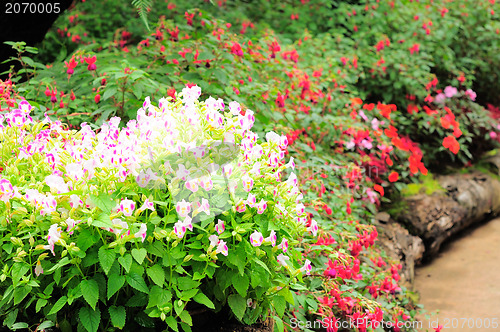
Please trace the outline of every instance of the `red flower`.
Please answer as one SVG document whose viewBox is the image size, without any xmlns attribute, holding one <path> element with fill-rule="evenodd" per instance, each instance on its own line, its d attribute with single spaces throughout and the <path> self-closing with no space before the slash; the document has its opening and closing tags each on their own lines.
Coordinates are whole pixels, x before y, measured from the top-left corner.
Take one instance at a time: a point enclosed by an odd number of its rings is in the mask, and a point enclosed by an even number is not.
<svg viewBox="0 0 500 332">
<path fill-rule="evenodd" d="M 285 105 L 285 95 L 281 95 L 280 91 L 279 93 L 278 91 L 278 95 L 275 102 L 278 107 L 283 108 Z"/>
<path fill-rule="evenodd" d="M 381 186 L 377 184 L 375 185 L 374 186 L 374 190 L 378 192 L 380 192 L 378 193 L 382 196 L 384 196 L 384 188 Z"/>
<path fill-rule="evenodd" d="M 77 65 L 78 64 L 73 57 L 69 62 L 69 63 L 65 61 L 65 64 L 68 69 L 67 70 L 67 74 L 72 75 L 74 73 L 74 69 Z"/>
<path fill-rule="evenodd" d="M 243 51 L 240 44 L 236 42 L 234 42 L 231 48 L 231 53 L 238 56 L 243 56 Z"/>
<path fill-rule="evenodd" d="M 413 114 L 413 112 L 418 113 L 419 111 L 418 106 L 417 106 L 413 104 L 409 104 L 407 108 L 407 112 L 410 114 Z"/>
<path fill-rule="evenodd" d="M 396 182 L 399 178 L 399 174 L 397 172 L 393 171 L 393 173 L 392 171 L 388 178 L 390 182 Z"/>
<path fill-rule="evenodd" d="M 84 60 L 88 65 L 87 69 L 90 71 L 96 70 L 96 66 L 95 64 L 96 60 L 96 56 L 94 55 L 95 56 L 91 57 L 84 58 Z"/>
<path fill-rule="evenodd" d="M 444 137 L 443 144 L 442 142 L 443 147 L 448 148 L 452 153 L 457 154 L 460 149 L 460 145 L 456 139 L 455 137 L 450 135 L 445 138 Z"/>
<path fill-rule="evenodd" d="M 193 19 L 195 14 L 194 13 L 190 14 L 187 12 L 185 12 L 185 18 L 186 20 L 188 25 L 192 26 L 193 24 Z"/>
<path fill-rule="evenodd" d="M 100 94 L 96 94 L 95 98 L 94 99 L 96 104 L 100 102 L 100 98 L 101 98 Z"/>
</svg>

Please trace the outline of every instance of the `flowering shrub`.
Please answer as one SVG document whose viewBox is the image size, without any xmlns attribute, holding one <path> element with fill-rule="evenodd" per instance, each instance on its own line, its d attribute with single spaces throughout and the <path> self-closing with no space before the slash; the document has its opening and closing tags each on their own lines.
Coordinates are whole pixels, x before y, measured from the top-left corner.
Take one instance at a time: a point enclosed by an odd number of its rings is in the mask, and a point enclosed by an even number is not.
<svg viewBox="0 0 500 332">
<path fill-rule="evenodd" d="M 2 159 L 5 169 L 0 175 L 0 221 L 2 236 L 1 312 L 8 326 L 26 326 L 45 320 L 44 325 L 77 326 L 91 332 L 110 325 L 120 328 L 137 324 L 146 327 L 158 326 L 157 317 L 174 330 L 188 330 L 193 321 L 189 313 L 193 301 L 217 311 L 227 304 L 237 318 L 249 325 L 270 311 L 283 317 L 286 301 L 293 302 L 290 287 L 311 270 L 310 261 L 303 261 L 296 243 L 305 230 L 305 213 L 294 172 L 283 182 L 284 170 L 295 167 L 293 160 L 283 163 L 288 138 L 269 132 L 264 143 L 251 130 L 254 120 L 251 110 L 242 110 L 238 103 L 232 101 L 227 108 L 221 99 L 198 100 L 201 90 L 195 85 L 172 97 L 160 99 L 156 108 L 146 99 L 135 120 L 119 129 L 120 118 L 113 118 L 95 131 L 84 123 L 79 131 L 65 130 L 60 122 L 33 120 L 29 114 L 35 110 L 27 101 L 21 101 L 16 108 L 0 118 L 0 136 Z"/>
<path fill-rule="evenodd" d="M 202 284 L 171 292 L 174 310 L 149 303 L 128 281 L 126 273 L 123 290 L 114 295 L 118 303 L 133 301 L 126 309 L 129 324 L 148 324 L 144 317 L 165 314 L 169 323 L 193 307 L 176 308 L 174 300 L 187 301 L 181 292 L 199 289 L 218 309 L 227 302 L 237 317 L 250 324 L 272 307 L 277 328 L 292 330 L 292 319 L 337 322 L 361 318 L 373 321 L 399 322 L 415 319 L 416 309 L 400 279 L 400 266 L 377 248 L 377 231 L 370 224 L 373 212 L 420 173 L 425 175 L 434 162 L 458 160 L 465 164 L 499 140 L 496 122 L 488 119 L 479 103 L 496 103 L 482 81 L 495 84 L 495 75 L 484 75 L 489 64 L 479 58 L 494 59 L 497 22 L 490 2 L 475 3 L 414 1 L 403 5 L 390 1 L 371 1 L 361 4 L 340 3 L 332 16 L 331 1 L 302 1 L 297 7 L 283 2 L 268 10 L 271 2 L 264 0 L 247 4 L 220 1 L 216 4 L 193 2 L 155 2 L 150 21 L 162 14 L 150 33 L 140 24 L 133 24 L 132 9 L 111 21 L 120 6 L 113 2 L 82 2 L 61 18 L 41 50 L 56 54 L 54 41 L 67 43 L 69 52 L 62 49 L 60 59 L 44 69 L 37 66 L 35 76 L 17 88 L 38 110 L 30 113 L 37 124 L 46 114 L 54 119 L 46 124 L 58 128 L 54 116 L 89 135 L 95 126 L 106 144 L 116 144 L 115 136 L 125 142 L 104 155 L 116 184 L 74 193 L 89 207 L 79 212 L 104 218 L 112 232 L 101 230 L 132 254 L 131 241 L 148 254 L 141 264 L 132 258 L 132 266 L 152 291 L 156 281 L 148 274 L 153 262 L 166 262 L 155 255 L 158 239 L 178 243 L 165 266 L 165 280 L 179 288 L 182 269 Z M 102 280 L 123 266 L 119 260 L 107 273 L 99 263 L 99 246 L 109 243 L 95 237 L 84 268 L 96 270 L 94 278 L 103 294 Z M 20 109 L 7 120 L 14 126 L 30 120 L 21 115 L 28 106 L 16 96 Z M 224 129 L 232 123 L 242 129 L 252 123 L 255 134 L 233 135 Z M 297 227 L 281 225 L 280 212 L 294 213 L 299 217 Z M 168 113 L 194 136 L 185 136 L 161 116 Z M 256 112 L 238 110 L 235 103 L 226 105 L 208 95 L 231 99 Z M 71 132 L 54 129 L 52 140 L 71 141 Z M 210 255 L 216 255 L 219 269 L 199 257 L 208 246 Z M 135 138 L 151 147 L 141 146 L 140 164 L 135 164 L 136 146 L 128 144 Z M 56 298 L 71 296 L 55 286 L 54 298 L 47 298 L 47 311 Z M 205 105 L 196 103 L 194 83 L 203 88 Z M 300 283 L 288 282 L 298 268 L 308 275 Z M 115 118 L 103 125 L 112 116 L 135 120 L 121 130 Z M 104 13 L 107 29 L 97 29 L 95 13 Z M 93 198 L 82 200 L 82 195 L 101 197 L 104 203 L 92 210 Z M 295 166 L 284 186 L 278 174 Z M 57 170 L 55 161 L 47 160 L 46 176 Z M 111 312 L 102 308 L 104 296 L 98 298 L 103 322 Z M 20 189 L 18 177 L 9 169 L 9 182 Z M 302 205 L 295 200 L 295 185 L 304 194 Z M 156 100 L 168 94 L 155 109 L 144 96 Z M 26 146 L 20 155 L 29 156 L 34 146 Z M 286 154 L 295 158 L 285 166 L 281 161 Z M 64 319 L 67 307 L 50 320 Z M 475 45 L 476 41 L 491 41 L 491 47 Z M 120 220 L 111 226 L 103 214 Z M 39 265 L 46 271 L 50 254 Z M 357 330 L 377 330 L 361 323 Z M 71 166 L 60 171 L 82 173 Z M 57 241 L 53 242 L 55 254 L 62 249 Z M 88 309 L 85 298 L 75 305 Z M 71 229 L 63 233 L 62 240 L 69 240 Z M 475 29 L 477 21 L 484 21 L 484 29 Z M 59 238 L 59 231 L 52 229 L 51 239 Z M 96 177 L 102 176 L 98 165 L 87 165 L 96 168 Z M 302 221 L 309 230 L 301 237 Z M 93 227 L 91 220 L 76 227 Z M 51 230 L 47 223 L 40 240 Z M 270 275 L 275 277 L 272 285 L 265 283 Z M 174 91 L 192 87 L 179 96 Z M 258 144 L 258 137 L 266 137 L 266 143 Z M 238 227 L 252 220 L 256 225 Z M 247 297 L 246 311 L 240 310 Z M 251 257 L 262 261 L 269 271 Z"/>
</svg>

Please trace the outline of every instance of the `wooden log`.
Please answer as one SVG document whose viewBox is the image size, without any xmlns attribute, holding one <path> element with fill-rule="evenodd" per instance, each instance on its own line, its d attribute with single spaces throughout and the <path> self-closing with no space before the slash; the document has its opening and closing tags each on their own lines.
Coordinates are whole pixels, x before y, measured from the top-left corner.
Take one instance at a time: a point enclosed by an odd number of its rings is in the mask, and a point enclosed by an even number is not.
<svg viewBox="0 0 500 332">
<path fill-rule="evenodd" d="M 474 170 L 465 174 L 457 174 L 438 176 L 436 179 L 444 190 L 440 192 L 436 192 L 431 195 L 419 194 L 405 198 L 406 207 L 402 213 L 396 217 L 399 222 L 406 226 L 410 233 L 421 238 L 425 246 L 424 259 L 437 254 L 442 243 L 450 237 L 473 224 L 495 216 L 500 212 L 500 181 L 498 177 L 500 166 L 500 156 L 494 156 L 485 161 L 494 167 L 496 174 Z"/>
</svg>

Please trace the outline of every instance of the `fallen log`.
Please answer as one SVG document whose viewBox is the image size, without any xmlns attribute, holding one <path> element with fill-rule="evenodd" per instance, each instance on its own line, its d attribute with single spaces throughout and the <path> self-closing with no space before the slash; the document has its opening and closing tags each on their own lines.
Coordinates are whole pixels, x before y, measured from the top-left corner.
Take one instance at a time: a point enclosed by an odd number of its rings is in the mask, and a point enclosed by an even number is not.
<svg viewBox="0 0 500 332">
<path fill-rule="evenodd" d="M 380 212 L 375 217 L 375 225 L 379 234 L 377 242 L 380 248 L 384 250 L 388 256 L 400 262 L 402 266 L 402 268 L 399 273 L 403 281 L 409 284 L 413 284 L 415 274 L 414 269 L 415 265 L 422 261 L 424 250 L 424 246 L 422 241 L 419 237 L 411 235 L 408 230 L 403 227 L 390 217 L 388 213 L 384 212 Z"/>
<path fill-rule="evenodd" d="M 405 208 L 395 219 L 405 226 L 411 234 L 421 238 L 425 246 L 424 258 L 428 258 L 437 254 L 443 242 L 457 233 L 473 224 L 500 214 L 500 181 L 498 176 L 500 169 L 500 156 L 497 155 L 486 160 L 487 164 L 495 167 L 495 172 L 473 170 L 468 173 L 438 176 L 436 180 L 444 190 L 428 195 L 423 193 L 404 198 Z"/>
</svg>

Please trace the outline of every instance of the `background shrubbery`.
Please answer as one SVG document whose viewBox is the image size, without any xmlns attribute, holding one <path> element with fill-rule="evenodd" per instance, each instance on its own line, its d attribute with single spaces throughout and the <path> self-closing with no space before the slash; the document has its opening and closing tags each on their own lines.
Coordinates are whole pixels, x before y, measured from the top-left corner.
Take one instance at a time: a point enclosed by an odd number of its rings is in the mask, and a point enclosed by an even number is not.
<svg viewBox="0 0 500 332">
<path fill-rule="evenodd" d="M 163 97 L 177 98 L 175 92 L 194 84 L 202 88 L 202 101 L 211 96 L 239 102 L 244 108 L 254 110 L 256 122 L 253 128 L 261 141 L 269 130 L 286 136 L 289 144 L 286 154 L 294 158 L 299 187 L 303 193 L 307 216 L 306 227 L 319 226 L 318 235 L 299 238 L 295 249 L 312 262 L 311 276 L 305 277 L 278 306 L 262 305 L 262 313 L 273 307 L 277 327 L 289 326 L 291 318 L 342 320 L 363 317 L 379 321 L 414 320 L 417 312 L 409 291 L 400 282 L 399 267 L 374 245 L 378 232 L 369 224 L 377 207 L 419 174 L 443 171 L 443 165 L 464 165 L 476 159 L 482 152 L 495 147 L 499 129 L 483 106 L 498 105 L 498 35 L 500 27 L 497 4 L 489 1 L 409 1 L 330 2 L 301 0 L 288 3 L 261 0 L 249 3 L 232 1 L 206 2 L 190 1 L 154 2 L 148 14 L 150 32 L 141 22 L 133 6 L 128 1 L 80 2 L 58 20 L 35 56 L 21 44 L 15 44 L 25 69 L 2 83 L 0 106 L 3 110 L 16 109 L 16 101 L 26 98 L 36 108 L 31 115 L 35 121 L 50 117 L 77 131 L 85 121 L 95 130 L 113 116 L 119 116 L 123 123 L 134 118 L 148 95 L 155 103 Z M 153 321 L 147 311 L 126 323 L 147 325 L 140 317 Z M 4 311 L 11 326 L 16 320 L 11 308 Z M 13 163 L 10 159 L 1 166 L 11 175 Z M 273 292 L 261 294 L 265 304 L 273 296 Z M 130 318 L 135 306 L 124 306 Z M 47 300 L 47 308 L 56 303 L 56 297 Z M 20 313 L 17 321 L 28 321 Z M 62 313 L 52 321 L 65 319 Z M 4 298 L 10 288 L 4 286 Z M 84 307 L 85 302 L 72 305 Z"/>
</svg>

